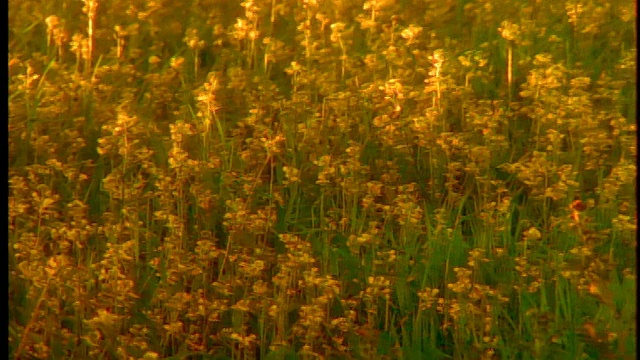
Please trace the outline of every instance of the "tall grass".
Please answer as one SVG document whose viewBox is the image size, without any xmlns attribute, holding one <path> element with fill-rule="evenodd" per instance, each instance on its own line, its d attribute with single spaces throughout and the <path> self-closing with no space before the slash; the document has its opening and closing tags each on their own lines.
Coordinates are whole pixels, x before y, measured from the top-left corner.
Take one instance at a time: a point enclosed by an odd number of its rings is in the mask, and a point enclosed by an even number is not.
<svg viewBox="0 0 640 360">
<path fill-rule="evenodd" d="M 204 0 L 191 2 L 94 0 L 37 2 L 27 0 L 9 2 L 9 354 L 11 358 L 182 359 L 565 359 L 635 358 L 636 207 L 635 14 L 632 1 L 369 1 L 263 0 L 236 2 Z"/>
</svg>

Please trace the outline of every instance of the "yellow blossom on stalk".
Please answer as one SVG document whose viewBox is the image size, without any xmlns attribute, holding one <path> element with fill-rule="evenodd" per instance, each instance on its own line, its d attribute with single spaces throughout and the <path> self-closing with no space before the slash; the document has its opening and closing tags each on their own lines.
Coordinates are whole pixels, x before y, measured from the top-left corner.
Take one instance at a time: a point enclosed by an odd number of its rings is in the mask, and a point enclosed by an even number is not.
<svg viewBox="0 0 640 360">
<path fill-rule="evenodd" d="M 506 20 L 502 22 L 501 27 L 497 29 L 501 34 L 501 36 L 507 40 L 512 41 L 513 41 L 517 40 L 520 36 L 520 27 L 516 24 L 514 24 L 509 21 Z"/>
<path fill-rule="evenodd" d="M 534 227 L 532 227 L 523 235 L 529 240 L 539 240 L 542 236 L 542 235 L 538 229 Z"/>
<path fill-rule="evenodd" d="M 283 171 L 285 175 L 286 179 L 284 183 L 286 185 L 294 183 L 300 182 L 300 170 L 290 166 L 283 166 Z"/>
<path fill-rule="evenodd" d="M 172 68 L 178 71 L 181 70 L 185 60 L 183 57 L 178 57 L 180 56 L 171 58 L 170 64 Z"/>
<path fill-rule="evenodd" d="M 436 289 L 428 288 L 428 287 L 417 293 L 420 299 L 420 304 L 419 306 L 420 310 L 426 310 L 432 307 L 433 304 L 438 300 L 437 296 L 439 293 L 439 289 L 435 288 Z"/>
</svg>

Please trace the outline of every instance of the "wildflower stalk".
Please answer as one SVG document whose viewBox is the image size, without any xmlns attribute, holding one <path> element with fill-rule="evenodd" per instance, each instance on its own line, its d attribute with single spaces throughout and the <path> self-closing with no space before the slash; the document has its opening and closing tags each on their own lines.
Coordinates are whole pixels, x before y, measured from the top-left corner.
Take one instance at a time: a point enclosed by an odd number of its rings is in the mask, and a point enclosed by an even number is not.
<svg viewBox="0 0 640 360">
<path fill-rule="evenodd" d="M 260 181 L 259 180 L 267 166 L 267 165 L 271 163 L 272 159 L 271 155 L 269 155 L 257 173 L 255 180 L 250 190 L 248 191 L 249 197 L 243 202 L 241 211 L 246 211 L 248 205 L 252 199 L 255 194 L 255 190 Z M 219 270 L 218 278 L 222 278 L 222 275 L 228 258 L 230 253 L 234 236 L 234 231 L 231 231 L 228 235 L 228 239 L 226 247 L 222 261 Z"/>
<path fill-rule="evenodd" d="M 88 37 L 87 42 L 87 52 L 85 56 L 85 68 L 88 72 L 92 67 L 93 48 L 94 42 L 94 24 L 97 13 L 98 2 L 95 0 L 83 0 L 84 4 L 83 11 L 88 17 L 88 28 L 87 33 Z"/>
<path fill-rule="evenodd" d="M 513 43 L 512 41 L 508 41 L 507 48 L 507 69 L 508 91 L 508 106 L 511 106 L 512 99 L 513 83 Z"/>
<path fill-rule="evenodd" d="M 27 344 L 27 339 L 30 333 L 31 328 L 34 324 L 39 315 L 40 308 L 44 300 L 49 287 L 49 278 L 45 285 L 42 289 L 35 306 L 31 313 L 31 317 L 29 321 L 25 327 L 21 336 L 20 342 L 18 347 L 15 352 L 15 358 L 19 358 L 24 349 Z"/>
</svg>

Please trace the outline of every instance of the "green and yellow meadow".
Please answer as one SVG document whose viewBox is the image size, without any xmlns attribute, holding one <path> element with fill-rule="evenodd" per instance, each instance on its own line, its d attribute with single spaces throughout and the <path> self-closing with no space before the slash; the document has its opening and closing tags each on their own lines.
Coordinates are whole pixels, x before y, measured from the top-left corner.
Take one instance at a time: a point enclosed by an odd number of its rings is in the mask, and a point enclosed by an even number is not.
<svg viewBox="0 0 640 360">
<path fill-rule="evenodd" d="M 636 2 L 627 0 L 145 0 L 9 0 L 9 138 L 9 356 L 13 359 L 304 359 L 634 359 L 636 355 L 636 127 Z"/>
</svg>

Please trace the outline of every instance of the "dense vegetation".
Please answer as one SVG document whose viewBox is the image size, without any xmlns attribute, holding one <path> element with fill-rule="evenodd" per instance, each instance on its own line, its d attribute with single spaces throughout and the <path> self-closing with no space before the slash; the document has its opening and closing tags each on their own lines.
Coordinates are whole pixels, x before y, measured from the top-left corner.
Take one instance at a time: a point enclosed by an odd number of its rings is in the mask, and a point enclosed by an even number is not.
<svg viewBox="0 0 640 360">
<path fill-rule="evenodd" d="M 180 1 L 158 0 L 9 0 L 9 350 L 11 358 L 72 359 L 634 359 L 636 348 L 636 290 L 636 9 L 632 0 L 395 0 L 202 0 Z"/>
</svg>

